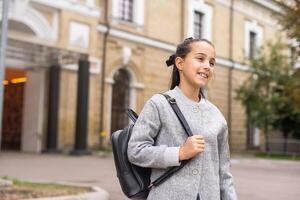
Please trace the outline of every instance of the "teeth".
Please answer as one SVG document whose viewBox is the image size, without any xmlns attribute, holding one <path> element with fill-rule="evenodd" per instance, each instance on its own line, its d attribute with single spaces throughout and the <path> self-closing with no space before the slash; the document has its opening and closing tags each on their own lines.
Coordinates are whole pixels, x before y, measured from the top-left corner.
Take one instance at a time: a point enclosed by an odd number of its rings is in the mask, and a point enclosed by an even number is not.
<svg viewBox="0 0 300 200">
<path fill-rule="evenodd" d="M 200 72 L 198 73 L 196 74 L 198 74 L 204 78 L 208 78 L 208 75 L 204 73 Z"/>
</svg>

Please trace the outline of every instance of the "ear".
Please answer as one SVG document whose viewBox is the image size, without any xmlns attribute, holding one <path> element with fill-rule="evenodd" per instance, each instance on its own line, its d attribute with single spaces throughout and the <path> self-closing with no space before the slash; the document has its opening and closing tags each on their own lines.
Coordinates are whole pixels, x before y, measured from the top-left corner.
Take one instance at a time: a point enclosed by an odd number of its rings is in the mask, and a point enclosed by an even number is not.
<svg viewBox="0 0 300 200">
<path fill-rule="evenodd" d="M 183 59 L 180 57 L 176 57 L 175 62 L 176 66 L 180 72 L 182 69 L 183 71 L 183 67 L 184 59 Z"/>
</svg>

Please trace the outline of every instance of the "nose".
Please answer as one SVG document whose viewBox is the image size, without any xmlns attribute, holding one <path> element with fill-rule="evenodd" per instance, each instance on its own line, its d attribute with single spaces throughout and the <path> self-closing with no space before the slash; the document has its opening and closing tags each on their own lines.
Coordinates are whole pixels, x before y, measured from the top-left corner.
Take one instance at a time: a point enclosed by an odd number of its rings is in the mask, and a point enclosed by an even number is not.
<svg viewBox="0 0 300 200">
<path fill-rule="evenodd" d="M 203 67 L 206 71 L 210 71 L 211 69 L 211 67 L 208 59 L 203 63 Z"/>
</svg>

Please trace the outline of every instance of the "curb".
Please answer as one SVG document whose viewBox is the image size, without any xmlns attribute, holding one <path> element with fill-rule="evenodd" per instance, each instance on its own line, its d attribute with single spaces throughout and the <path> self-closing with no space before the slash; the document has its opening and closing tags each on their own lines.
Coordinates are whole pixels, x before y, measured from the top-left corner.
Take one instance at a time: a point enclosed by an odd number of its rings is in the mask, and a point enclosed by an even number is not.
<svg viewBox="0 0 300 200">
<path fill-rule="evenodd" d="M 91 192 L 82 194 L 74 195 L 64 196 L 52 197 L 48 197 L 29 199 L 25 199 L 28 200 L 109 200 L 109 196 L 107 192 L 104 190 L 98 187 L 92 187 L 93 190 L 95 190 L 95 192 Z"/>
<path fill-rule="evenodd" d="M 12 181 L 11 180 L 7 180 L 0 178 L 0 187 L 9 187 L 13 185 Z"/>
<path fill-rule="evenodd" d="M 108 192 L 101 188 L 96 186 L 94 186 L 87 184 L 82 184 L 69 182 L 57 181 L 36 180 L 21 179 L 24 181 L 30 182 L 33 183 L 50 183 L 63 185 L 68 186 L 87 187 L 89 187 L 94 191 L 85 193 L 74 195 L 60 196 L 50 197 L 32 198 L 23 200 L 110 200 L 110 196 L 109 196 Z"/>
</svg>

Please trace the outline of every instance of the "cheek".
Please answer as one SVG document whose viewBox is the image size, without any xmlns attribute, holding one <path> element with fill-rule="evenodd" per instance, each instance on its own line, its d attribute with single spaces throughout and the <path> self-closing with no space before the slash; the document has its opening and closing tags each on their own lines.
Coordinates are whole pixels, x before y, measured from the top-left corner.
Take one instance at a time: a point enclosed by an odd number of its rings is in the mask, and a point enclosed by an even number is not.
<svg viewBox="0 0 300 200">
<path fill-rule="evenodd" d="M 214 72 L 214 68 L 211 68 L 210 71 L 209 76 L 209 80 L 211 80 L 212 76 L 213 78 Z"/>
<path fill-rule="evenodd" d="M 192 60 L 189 64 L 189 66 L 190 70 L 195 71 L 200 70 L 198 69 L 202 66 L 201 65 L 198 61 L 194 60 Z"/>
<path fill-rule="evenodd" d="M 192 73 L 197 70 L 197 63 L 193 61 L 189 61 L 191 62 L 186 62 L 184 66 L 184 71 L 190 73 Z"/>
</svg>

